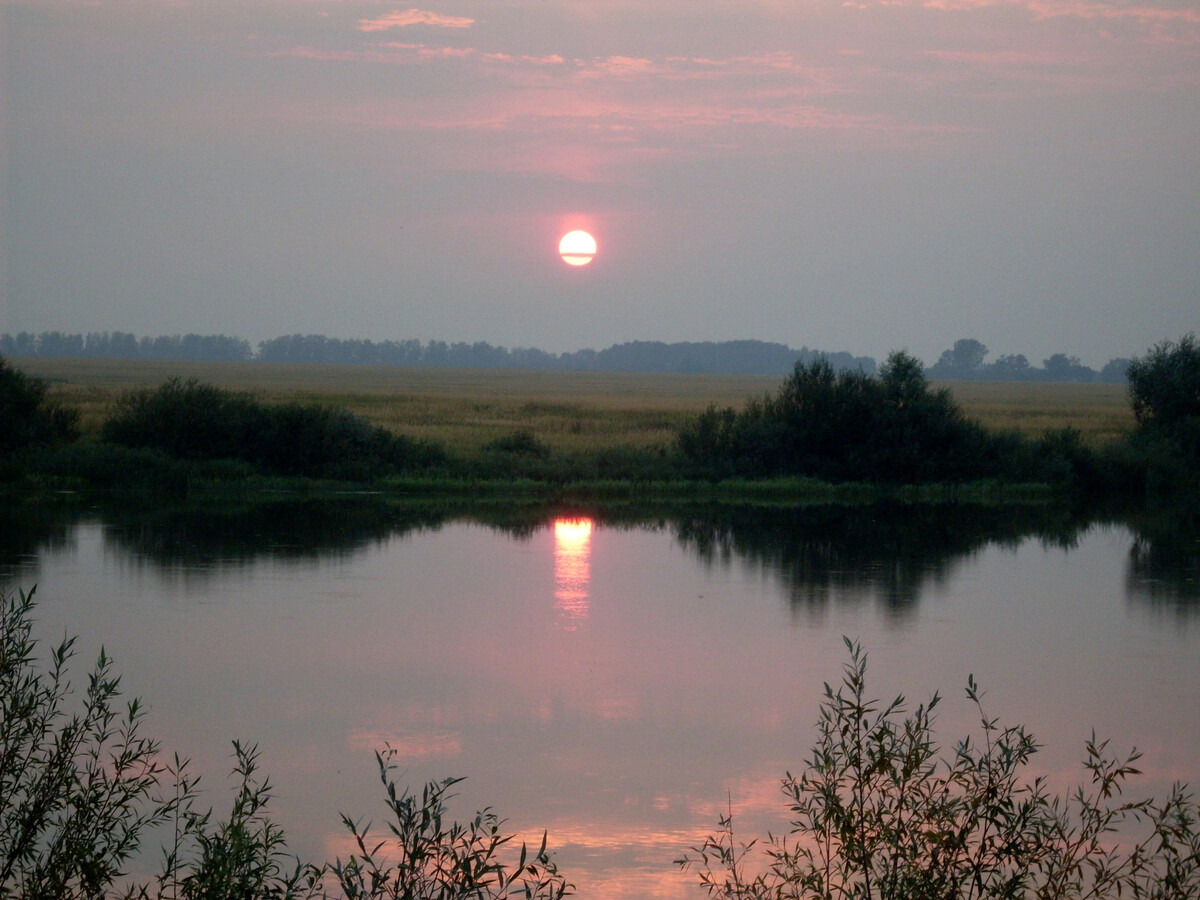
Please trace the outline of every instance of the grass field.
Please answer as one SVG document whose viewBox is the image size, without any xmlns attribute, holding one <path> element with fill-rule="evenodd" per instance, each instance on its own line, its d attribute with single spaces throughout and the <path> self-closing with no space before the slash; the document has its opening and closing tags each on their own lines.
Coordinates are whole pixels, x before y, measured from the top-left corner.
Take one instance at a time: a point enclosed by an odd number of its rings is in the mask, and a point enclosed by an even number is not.
<svg viewBox="0 0 1200 900">
<path fill-rule="evenodd" d="M 95 435 L 114 403 L 128 390 L 155 386 L 174 376 L 250 392 L 264 401 L 315 402 L 345 408 L 398 433 L 437 441 L 467 454 L 494 440 L 525 428 L 554 449 L 569 452 L 615 448 L 668 446 L 681 423 L 710 404 L 737 405 L 775 390 L 783 379 L 772 376 L 420 369 L 391 367 L 250 363 L 207 363 L 28 358 L 10 360 L 12 365 L 50 382 L 52 396 L 81 411 L 84 435 Z M 1075 427 L 1092 446 L 1105 444 L 1134 427 L 1124 385 L 1030 383 L 946 382 L 968 415 L 990 428 L 1037 435 L 1049 428 Z"/>
</svg>

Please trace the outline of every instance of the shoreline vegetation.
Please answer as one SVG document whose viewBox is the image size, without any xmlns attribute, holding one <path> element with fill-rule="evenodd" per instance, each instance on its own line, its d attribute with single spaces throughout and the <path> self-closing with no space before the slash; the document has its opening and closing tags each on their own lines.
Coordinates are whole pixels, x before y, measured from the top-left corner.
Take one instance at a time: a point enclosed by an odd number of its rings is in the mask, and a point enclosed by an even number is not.
<svg viewBox="0 0 1200 900">
<path fill-rule="evenodd" d="M 799 363 L 782 383 L 772 377 L 572 372 L 408 370 L 389 367 L 28 358 L 15 364 L 0 358 L 0 405 L 6 434 L 0 440 L 0 488 L 9 493 L 144 489 L 204 494 L 225 489 L 304 492 L 370 490 L 405 496 L 465 496 L 544 500 L 646 500 L 755 503 L 907 501 L 1143 503 L 1185 501 L 1197 493 L 1199 349 L 1192 335 L 1159 345 L 1129 366 L 1130 384 L 930 383 L 919 359 L 895 352 L 875 374 L 836 368 L 823 358 Z"/>
</svg>

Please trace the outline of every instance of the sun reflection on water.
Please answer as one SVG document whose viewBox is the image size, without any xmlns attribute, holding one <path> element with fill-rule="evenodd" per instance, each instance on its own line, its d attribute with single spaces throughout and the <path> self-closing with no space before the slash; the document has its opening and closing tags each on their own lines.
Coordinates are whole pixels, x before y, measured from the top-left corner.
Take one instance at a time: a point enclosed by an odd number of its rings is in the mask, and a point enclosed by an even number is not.
<svg viewBox="0 0 1200 900">
<path fill-rule="evenodd" d="M 554 523 L 555 545 L 555 607 L 558 612 L 557 623 L 560 628 L 570 631 L 578 629 L 589 616 L 590 545 L 593 523 L 590 518 L 575 519 L 557 519 Z"/>
</svg>

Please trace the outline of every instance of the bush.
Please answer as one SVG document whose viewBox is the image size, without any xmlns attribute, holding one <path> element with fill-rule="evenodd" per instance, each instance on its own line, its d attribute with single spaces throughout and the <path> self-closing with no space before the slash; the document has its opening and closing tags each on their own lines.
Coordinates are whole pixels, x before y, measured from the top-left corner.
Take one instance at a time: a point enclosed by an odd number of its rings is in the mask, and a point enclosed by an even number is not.
<svg viewBox="0 0 1200 900">
<path fill-rule="evenodd" d="M 64 408 L 46 397 L 47 385 L 42 379 L 34 378 L 12 368 L 0 356 L 0 457 L 30 446 L 74 441 L 79 437 L 78 412 Z"/>
<path fill-rule="evenodd" d="M 30 636 L 34 590 L 13 595 L 0 594 L 0 822 L 0 895 L 36 898 L 99 897 L 123 871 L 123 865 L 137 851 L 143 831 L 166 819 L 171 807 L 155 802 L 151 795 L 163 770 L 157 760 L 158 744 L 140 735 L 143 711 L 137 700 L 120 704 L 119 678 L 112 674 L 112 661 L 101 651 L 78 710 L 70 713 L 66 707 L 71 693 L 66 667 L 73 654 L 74 639 L 65 639 L 51 650 L 48 671 L 39 671 L 36 641 Z"/>
<path fill-rule="evenodd" d="M 112 661 L 101 651 L 79 711 L 69 714 L 65 706 L 71 692 L 66 672 L 75 638 L 65 639 L 51 651 L 48 670 L 41 671 L 32 634 L 33 590 L 12 595 L 0 590 L 0 883 L 0 898 L 97 898 L 109 896 L 148 829 L 165 823 L 174 826 L 170 846 L 163 848 L 163 869 L 153 884 L 127 886 L 122 897 L 185 900 L 259 900 L 327 896 L 325 878 L 331 875 L 350 900 L 518 900 L 560 900 L 572 891 L 548 855 L 545 836 L 534 854 L 502 831 L 503 822 L 487 808 L 464 824 L 446 820 L 448 790 L 461 779 L 429 783 L 419 799 L 392 779 L 391 750 L 377 756 L 391 814 L 391 841 L 367 843 L 368 828 L 343 817 L 359 848 L 348 860 L 319 865 L 302 862 L 288 853 L 284 832 L 269 818 L 270 782 L 257 777 L 257 749 L 234 742 L 236 790 L 229 818 L 219 821 L 198 806 L 197 779 L 190 775 L 188 762 L 176 756 L 171 767 L 159 763 L 160 744 L 141 736 L 142 708 L 136 699 L 120 707 L 119 678 L 112 673 Z M 166 797 L 158 791 L 169 777 L 172 789 Z"/>
<path fill-rule="evenodd" d="M 1165 341 L 1155 346 L 1143 357 L 1135 359 L 1128 366 L 1130 403 L 1137 422 L 1137 429 L 1128 443 L 1127 456 L 1138 463 L 1139 481 L 1151 495 L 1168 496 L 1174 499 L 1195 495 L 1200 486 L 1200 347 L 1192 333 L 1175 342 Z"/>
<path fill-rule="evenodd" d="M 1139 427 L 1166 430 L 1194 424 L 1200 417 L 1200 348 L 1194 334 L 1188 334 L 1175 343 L 1166 340 L 1152 348 L 1145 356 L 1133 360 L 1129 365 L 1127 373 L 1131 406 Z"/>
<path fill-rule="evenodd" d="M 695 865 L 702 885 L 718 900 L 852 900 L 974 900 L 1035 897 L 1039 900 L 1133 897 L 1183 900 L 1200 896 L 1200 807 L 1186 786 L 1176 785 L 1164 802 L 1122 799 L 1129 776 L 1138 775 L 1136 750 L 1124 759 L 1107 754 L 1104 742 L 1088 741 L 1085 768 L 1089 781 L 1067 797 L 1051 796 L 1043 778 L 1023 779 L 1022 772 L 1039 746 L 1021 726 L 1002 728 L 983 712 L 980 690 L 970 677 L 966 695 L 980 712 L 981 736 L 962 740 L 948 757 L 941 756 L 932 731 L 938 695 L 906 716 L 903 696 L 885 705 L 867 696 L 866 656 L 858 645 L 847 641 L 850 657 L 836 692 L 827 683 L 818 721 L 818 738 L 800 776 L 785 776 L 782 790 L 792 815 L 789 832 L 766 840 L 762 871 L 751 871 L 750 854 L 756 842 L 737 842 L 731 814 L 720 819 L 718 832 L 677 862 L 686 869 Z M 1145 826 L 1140 837 L 1117 838 L 1119 829 L 1140 822 Z"/>
<path fill-rule="evenodd" d="M 527 429 L 519 429 L 506 436 L 493 440 L 483 446 L 483 451 L 542 459 L 547 459 L 551 454 L 551 448 L 531 431 Z"/>
<path fill-rule="evenodd" d="M 741 412 L 712 406 L 679 432 L 677 446 L 683 459 L 699 470 L 718 477 L 742 476 L 803 475 L 834 481 L 867 481 L 893 483 L 965 480 L 998 476 L 1011 466 L 1008 450 L 1011 439 L 1000 440 L 965 418 L 947 390 L 930 390 L 920 361 L 905 353 L 892 353 L 876 377 L 853 371 L 836 372 L 826 359 L 798 364 L 775 395 L 750 402 Z"/>
<path fill-rule="evenodd" d="M 525 844 L 520 845 L 515 866 L 502 860 L 501 851 L 513 838 L 501 832 L 502 821 L 489 809 L 483 810 L 465 824 L 444 822 L 446 803 L 457 778 L 426 784 L 419 799 L 407 789 L 399 789 L 392 776 L 394 751 L 376 755 L 391 817 L 388 840 L 368 843 L 369 828 L 343 816 L 344 825 L 354 837 L 358 850 L 345 863 L 338 859 L 331 868 L 339 886 L 349 900 L 382 898 L 428 900 L 560 900 L 573 891 L 548 856 L 545 833 L 539 848 L 531 857 Z"/>
<path fill-rule="evenodd" d="M 294 404 L 266 406 L 247 394 L 232 392 L 196 382 L 172 379 L 159 387 L 127 394 L 102 428 L 102 440 L 123 446 L 155 449 L 184 460 L 234 459 L 244 461 L 266 472 L 283 475 L 365 479 L 438 464 L 445 458 L 440 448 L 390 433 L 348 412 L 315 405 Z"/>
<path fill-rule="evenodd" d="M 268 780 L 257 780 L 257 747 L 246 748 L 234 740 L 234 775 L 239 781 L 228 820 L 214 822 L 212 809 L 200 813 L 195 804 L 197 779 L 190 778 L 187 762 L 176 757 L 172 773 L 176 790 L 171 800 L 174 834 L 171 846 L 164 849 L 163 871 L 158 878 L 154 896 L 176 900 L 234 900 L 241 897 L 262 900 L 324 896 L 319 887 L 325 868 L 300 861 L 287 853 L 284 833 L 266 814 L 272 791 Z M 145 900 L 152 896 L 147 886 L 137 892 Z"/>
</svg>

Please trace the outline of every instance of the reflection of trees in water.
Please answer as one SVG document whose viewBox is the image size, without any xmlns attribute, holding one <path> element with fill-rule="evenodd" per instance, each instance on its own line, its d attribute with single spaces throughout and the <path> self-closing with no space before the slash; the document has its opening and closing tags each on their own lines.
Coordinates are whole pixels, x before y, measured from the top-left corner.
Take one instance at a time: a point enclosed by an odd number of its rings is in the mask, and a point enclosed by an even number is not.
<svg viewBox="0 0 1200 900">
<path fill-rule="evenodd" d="M 295 561 L 339 560 L 415 531 L 436 530 L 451 521 L 474 521 L 502 530 L 518 539 L 527 538 L 547 523 L 547 509 L 530 506 L 489 506 L 456 502 L 428 502 L 390 499 L 376 495 L 345 495 L 330 497 L 258 499 L 237 505 L 183 505 L 146 501 L 135 503 L 116 501 L 103 504 L 97 516 L 103 524 L 106 543 L 124 557 L 166 569 L 186 569 L 202 572 L 219 566 L 246 565 L 260 560 Z M 73 525 L 71 512 L 59 512 L 57 522 L 64 536 Z M 45 546 L 35 544 L 32 553 Z"/>
<path fill-rule="evenodd" d="M 36 573 L 38 556 L 44 552 L 64 549 L 70 545 L 70 525 L 60 515 L 39 504 L 5 502 L 0 504 L 0 584 L 31 577 Z"/>
<path fill-rule="evenodd" d="M 893 615 L 901 616 L 913 608 L 924 590 L 945 580 L 959 562 L 991 545 L 1012 546 L 1032 536 L 1052 545 L 1073 546 L 1088 522 L 1048 507 L 1019 507 L 884 504 L 868 506 L 728 509 L 677 519 L 677 539 L 708 564 L 728 565 L 736 560 L 777 576 L 787 587 L 794 610 L 820 611 L 832 603 L 878 602 Z"/>
<path fill-rule="evenodd" d="M 568 510 L 540 504 L 405 501 L 377 496 L 348 496 L 275 499 L 237 505 L 173 505 L 146 500 L 112 499 L 92 508 L 7 504 L 0 508 L 0 581 L 33 577 L 39 554 L 69 547 L 75 523 L 84 517 L 104 523 L 107 546 L 142 564 L 201 572 L 223 565 L 244 565 L 263 559 L 307 561 L 344 558 L 412 531 L 437 529 L 452 521 L 472 521 L 524 541 L 563 515 L 590 516 L 602 529 L 673 530 L 681 543 L 708 565 L 742 564 L 761 569 L 786 585 L 795 609 L 819 612 L 833 603 L 876 602 L 900 617 L 932 586 L 942 582 L 963 560 L 991 545 L 1012 546 L 1030 537 L 1070 549 L 1090 522 L 1061 508 L 899 504 L 773 508 L 625 506 Z M 1128 571 L 1128 596 L 1133 600 L 1190 614 L 1200 610 L 1200 514 L 1161 511 L 1128 520 L 1135 534 Z"/>
<path fill-rule="evenodd" d="M 1195 509 L 1176 509 L 1138 516 L 1130 524 L 1136 536 L 1130 551 L 1126 580 L 1128 598 L 1155 608 L 1174 611 L 1183 617 L 1200 613 L 1200 512 Z"/>
<path fill-rule="evenodd" d="M 245 564 L 264 558 L 298 561 L 345 557 L 414 529 L 438 527 L 445 521 L 446 513 L 423 506 L 398 507 L 360 497 L 309 499 L 287 499 L 249 504 L 243 507 L 114 507 L 104 510 L 105 539 L 112 547 L 137 559 L 166 568 L 183 567 L 205 569 L 218 565 Z"/>
</svg>

